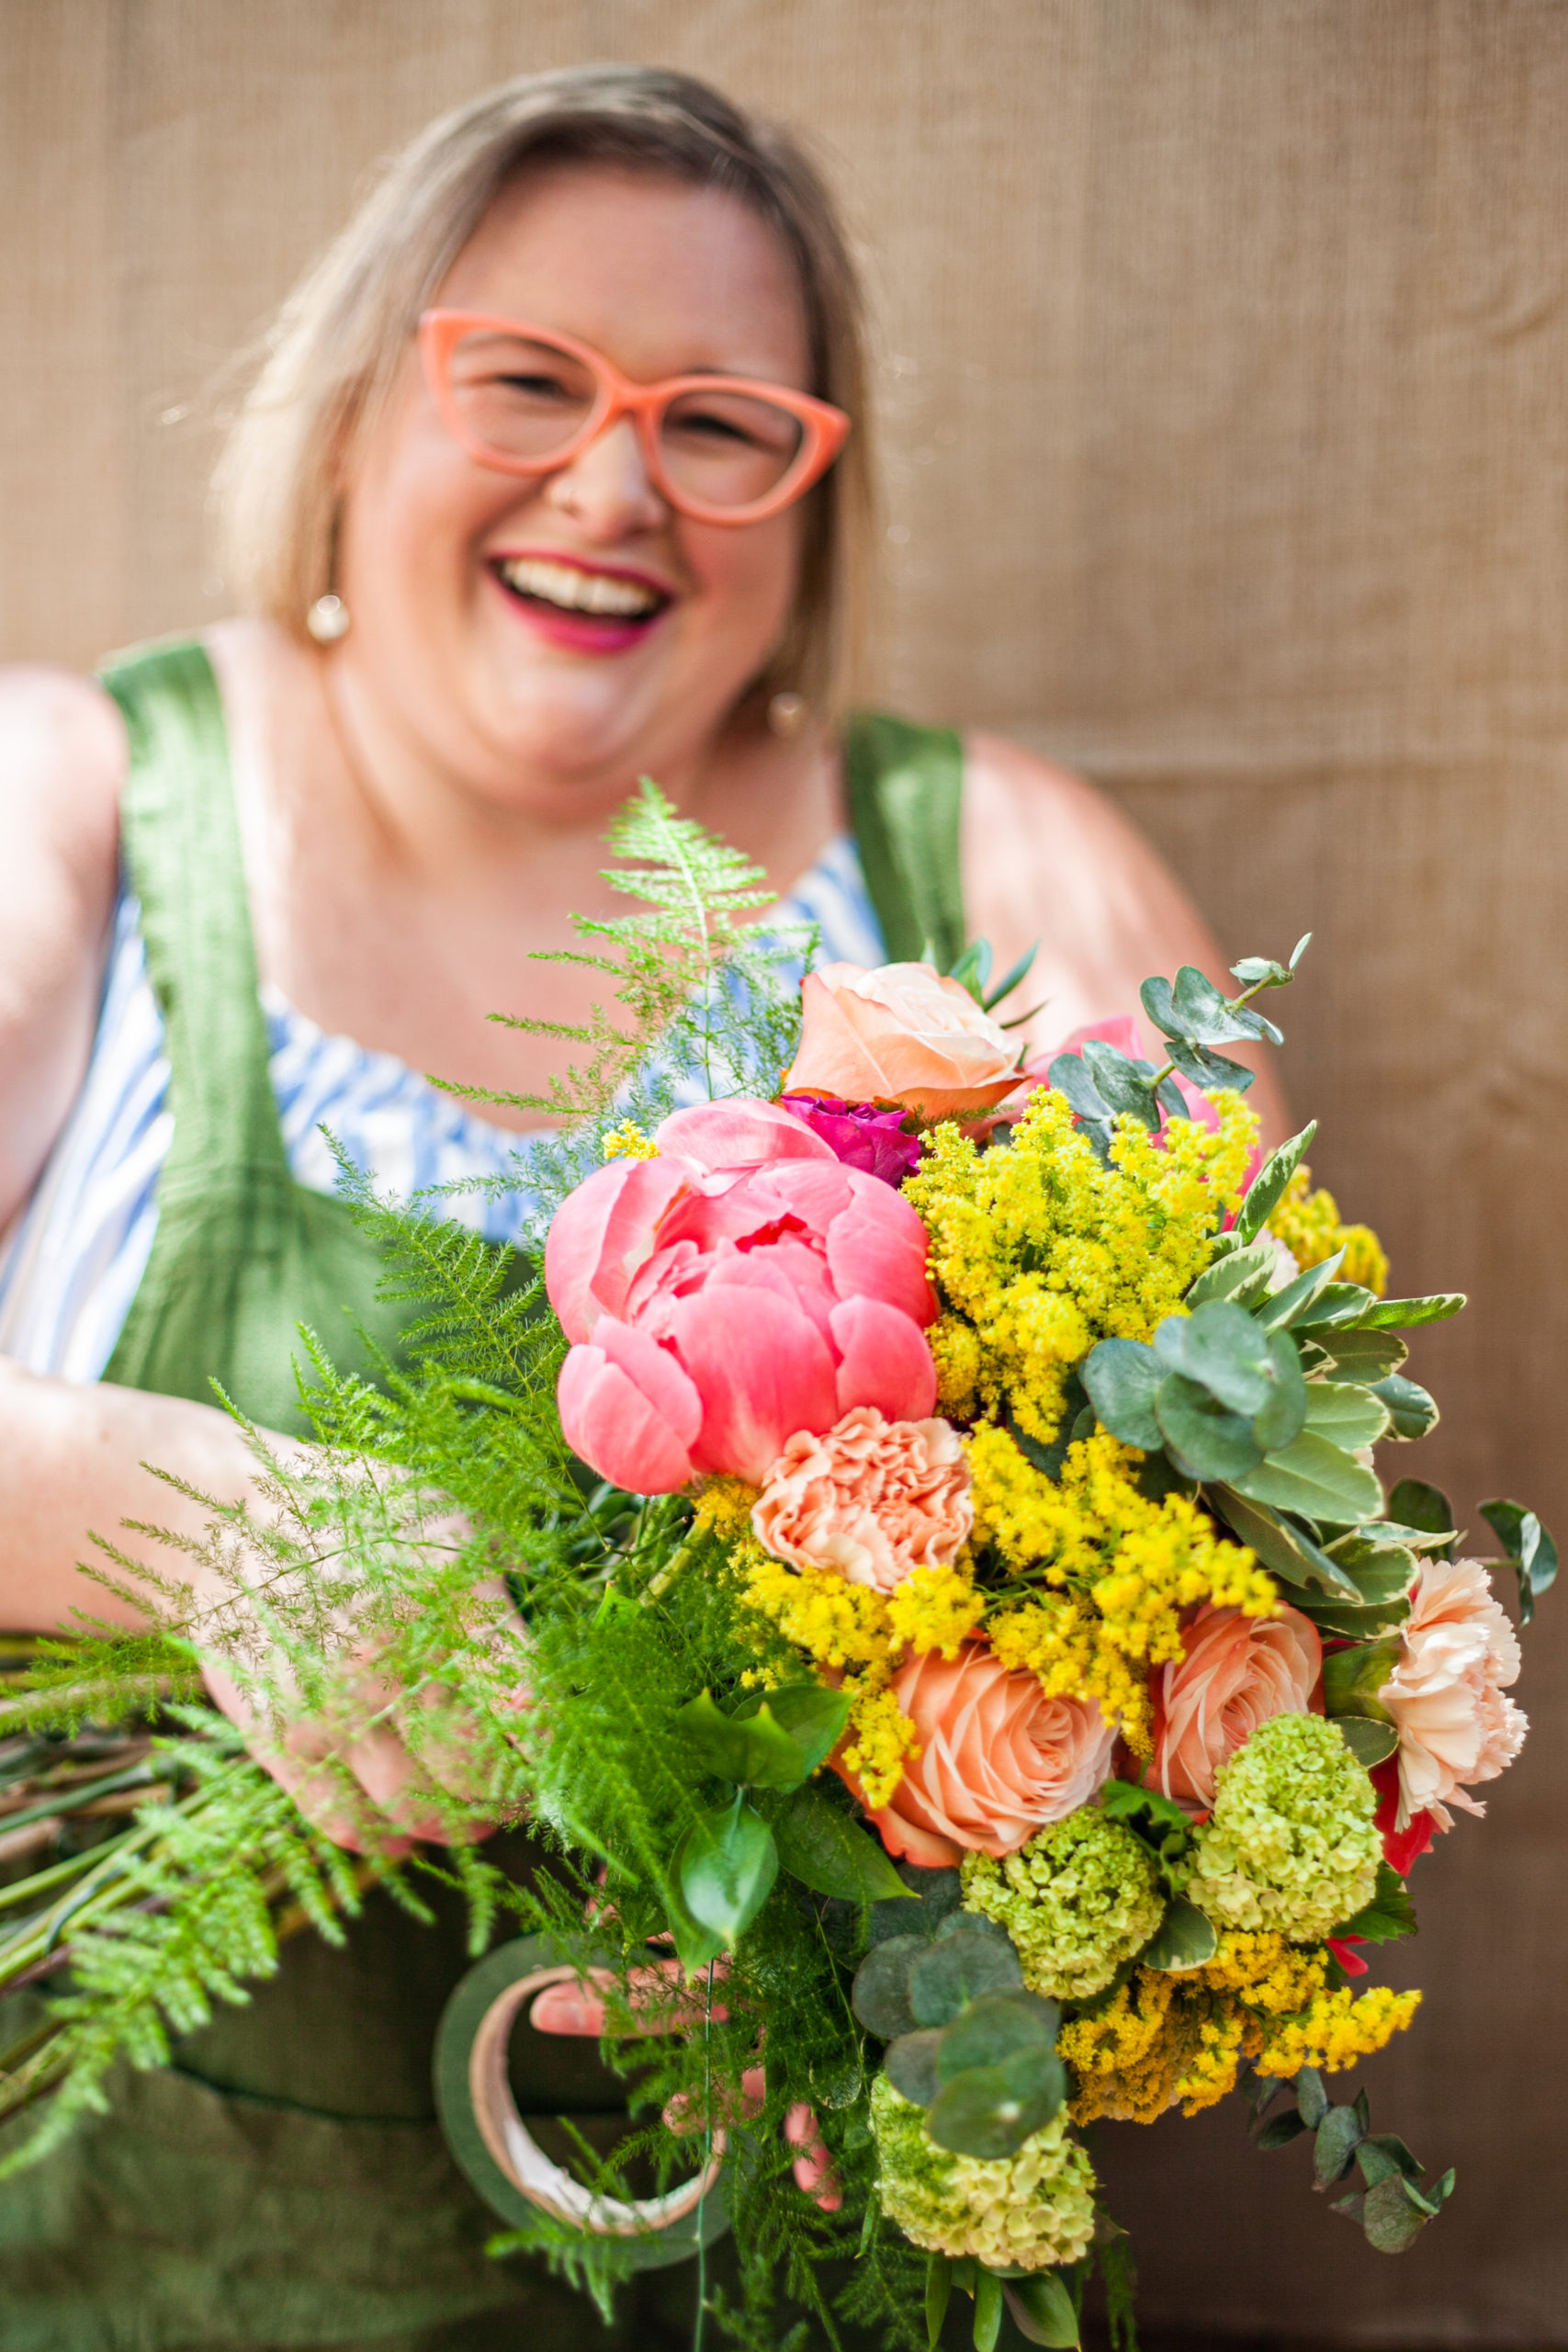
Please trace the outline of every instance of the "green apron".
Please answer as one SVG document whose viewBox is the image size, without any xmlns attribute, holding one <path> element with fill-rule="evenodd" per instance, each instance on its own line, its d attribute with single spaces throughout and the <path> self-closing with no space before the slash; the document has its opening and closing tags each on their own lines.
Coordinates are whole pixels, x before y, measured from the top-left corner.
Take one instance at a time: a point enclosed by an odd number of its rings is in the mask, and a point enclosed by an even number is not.
<svg viewBox="0 0 1568 2352">
<path fill-rule="evenodd" d="M 306 1933 L 285 1944 L 277 1974 L 179 2045 L 169 2070 L 116 2075 L 110 2114 L 88 2120 L 55 2155 L 0 2187 L 0 2341 L 6 2352 L 565 2352 L 589 2336 L 606 2348 L 659 2341 L 660 2313 L 690 2300 L 689 2267 L 637 2279 L 605 2332 L 578 2296 L 529 2262 L 492 2263 L 482 2248 L 499 2224 L 458 2175 L 435 2121 L 430 2075 L 434 2027 L 468 1962 L 457 1906 L 425 1928 L 375 1894 L 341 1951 Z M 135 1388 L 209 1401 L 214 1379 L 243 1411 L 273 1429 L 304 1430 L 294 1364 L 305 1324 L 343 1368 L 365 1362 L 358 1332 L 392 1353 L 413 1307 L 377 1297 L 379 1259 L 344 1202 L 301 1187 L 290 1174 L 272 1090 L 221 704 L 208 657 L 192 642 L 123 656 L 103 673 L 130 734 L 121 836 L 167 1042 L 174 1137 L 158 1182 L 158 1226 L 147 1269 L 104 1377 Z M 957 736 L 870 714 L 850 722 L 845 749 L 852 820 L 890 956 L 916 958 L 929 942 L 945 966 L 964 944 L 957 859 L 962 756 Z M 614 2138 L 624 2095 L 589 2044 L 525 2031 L 513 2041 L 513 2087 L 525 2115 L 572 2114 L 592 2139 Z M 520 1835 L 490 1849 L 523 1877 L 538 1858 Z M 28 2128 L 25 2116 L 0 2134 L 0 2150 Z"/>
</svg>

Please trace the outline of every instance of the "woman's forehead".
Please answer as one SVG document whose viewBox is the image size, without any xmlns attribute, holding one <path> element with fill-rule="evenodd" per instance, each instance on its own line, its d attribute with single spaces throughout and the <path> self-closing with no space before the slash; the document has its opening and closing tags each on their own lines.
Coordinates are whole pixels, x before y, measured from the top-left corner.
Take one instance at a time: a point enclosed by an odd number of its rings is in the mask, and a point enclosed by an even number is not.
<svg viewBox="0 0 1568 2352">
<path fill-rule="evenodd" d="M 529 170 L 502 191 L 448 275 L 437 298 L 444 306 L 489 311 L 564 332 L 602 348 L 623 371 L 640 381 L 694 368 L 751 374 L 809 390 L 809 344 L 798 275 L 780 234 L 736 197 L 660 174 L 607 164 L 560 162 Z"/>
</svg>

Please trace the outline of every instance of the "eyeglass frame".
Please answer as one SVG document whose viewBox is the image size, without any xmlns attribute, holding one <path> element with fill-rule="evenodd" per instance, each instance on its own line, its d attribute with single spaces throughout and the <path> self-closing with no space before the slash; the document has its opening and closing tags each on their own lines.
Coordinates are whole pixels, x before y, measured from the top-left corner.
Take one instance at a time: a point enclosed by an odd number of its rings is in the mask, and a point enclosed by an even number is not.
<svg viewBox="0 0 1568 2352">
<path fill-rule="evenodd" d="M 570 463 L 623 416 L 631 416 L 649 479 L 670 506 L 693 520 L 737 527 L 770 519 L 806 494 L 835 462 L 852 427 L 849 414 L 821 399 L 761 379 L 705 373 L 685 374 L 641 385 L 623 374 L 603 353 L 559 330 L 487 313 L 433 307 L 420 317 L 418 337 L 426 383 L 446 429 L 471 458 L 491 469 L 528 479 L 557 471 Z M 595 381 L 595 400 L 586 421 L 559 449 L 542 460 L 511 457 L 478 438 L 466 426 L 450 374 L 451 355 L 464 336 L 474 332 L 502 333 L 554 345 L 585 365 Z M 677 490 L 670 479 L 658 447 L 657 424 L 671 401 L 687 391 L 728 392 L 767 400 L 795 416 L 805 430 L 802 445 L 779 483 L 761 499 L 739 507 L 716 507 Z"/>
</svg>

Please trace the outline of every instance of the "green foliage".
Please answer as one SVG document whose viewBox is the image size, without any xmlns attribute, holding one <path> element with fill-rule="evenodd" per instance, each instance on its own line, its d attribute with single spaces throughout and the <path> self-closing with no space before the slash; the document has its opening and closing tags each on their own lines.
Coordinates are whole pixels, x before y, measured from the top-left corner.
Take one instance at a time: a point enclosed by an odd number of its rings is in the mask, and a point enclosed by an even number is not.
<svg viewBox="0 0 1568 2352">
<path fill-rule="evenodd" d="M 1520 1622 L 1527 1624 L 1532 1621 L 1537 1599 L 1551 1587 L 1558 1574 L 1559 1561 L 1556 1544 L 1532 1511 L 1505 1498 L 1481 1503 L 1481 1512 L 1504 1545 L 1506 1555 L 1516 1568 L 1518 1584 Z"/>
<path fill-rule="evenodd" d="M 1339 2185 L 1353 2169 L 1359 2172 L 1364 2188 L 1334 2200 L 1333 2210 L 1358 2222 L 1373 2249 L 1389 2254 L 1405 2251 L 1441 2210 L 1455 2184 L 1452 2167 L 1428 2187 L 1422 2186 L 1424 2169 L 1401 2137 L 1371 2133 L 1368 2099 L 1364 2089 L 1351 2106 L 1330 2102 L 1319 2074 L 1304 2068 L 1294 2077 L 1295 2108 L 1269 2119 L 1267 2110 L 1284 2086 L 1252 2077 L 1247 2088 L 1254 2111 L 1253 2133 L 1261 2148 L 1273 2149 L 1310 2132 L 1314 2144 L 1314 2188 L 1321 2193 Z"/>
</svg>

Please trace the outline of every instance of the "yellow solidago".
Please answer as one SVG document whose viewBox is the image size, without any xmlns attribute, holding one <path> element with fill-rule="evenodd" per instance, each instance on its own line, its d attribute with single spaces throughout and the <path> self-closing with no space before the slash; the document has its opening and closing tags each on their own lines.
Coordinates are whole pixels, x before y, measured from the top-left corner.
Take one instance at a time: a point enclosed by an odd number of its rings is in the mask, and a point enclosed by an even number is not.
<svg viewBox="0 0 1568 2352">
<path fill-rule="evenodd" d="M 1111 1336 L 1147 1339 L 1204 1266 L 1226 1210 L 1235 1205 L 1257 1131 L 1256 1118 L 1237 1095 L 1223 1098 L 1218 1132 L 1195 1122 L 1172 1121 L 1159 1145 L 1131 1117 L 1121 1120 L 1109 1167 L 1102 1166 L 1059 1092 L 1038 1091 L 1006 1148 L 981 1151 L 950 1122 L 928 1136 L 926 1158 L 902 1189 L 931 1232 L 931 1267 L 951 1314 L 939 1328 L 938 1359 L 953 1409 L 974 1396 L 993 1410 L 1006 1400 L 1021 1426 L 1047 1443 L 1058 1434 L 1067 1373 L 1098 1340 Z M 963 1350 L 951 1327 L 954 1320 L 973 1327 L 976 1349 Z"/>
<path fill-rule="evenodd" d="M 1389 1272 L 1388 1261 L 1375 1232 L 1363 1224 L 1342 1225 L 1335 1198 L 1325 1188 L 1311 1189 L 1310 1170 L 1303 1165 L 1296 1169 L 1268 1222 L 1269 1230 L 1290 1249 L 1303 1271 L 1324 1261 L 1343 1246 L 1347 1254 L 1340 1272 L 1343 1280 L 1360 1283 L 1381 1296 L 1384 1294 Z"/>
<path fill-rule="evenodd" d="M 1074 1596 L 1055 1596 L 1007 1608 L 989 1618 L 986 1630 L 998 1660 L 1006 1667 L 1035 1673 L 1047 1697 L 1096 1699 L 1108 1720 L 1117 1722 L 1128 1747 L 1143 1759 L 1152 1755 L 1152 1713 L 1146 1671 L 1134 1667 L 1110 1636 L 1104 1619 L 1088 1600 Z"/>
<path fill-rule="evenodd" d="M 1347 1985 L 1337 1992 L 1319 1992 L 1304 2013 L 1269 2034 L 1257 2062 L 1260 2074 L 1291 2077 L 1303 2065 L 1327 2072 L 1341 2071 L 1384 2047 L 1394 2032 L 1407 2029 L 1423 1996 L 1417 1989 L 1399 1994 L 1387 1987 L 1374 1987 L 1357 1998 Z"/>
<path fill-rule="evenodd" d="M 901 1581 L 887 1598 L 887 1616 L 893 1635 L 899 1645 L 908 1645 L 918 1657 L 939 1649 L 945 1659 L 956 1659 L 961 1645 L 976 1631 L 980 1611 L 968 1565 L 919 1566 Z"/>
<path fill-rule="evenodd" d="M 973 1419 L 977 1408 L 981 1355 L 979 1338 L 974 1327 L 956 1315 L 943 1313 L 925 1333 L 936 1365 L 938 1379 L 937 1409 L 950 1419 L 964 1422 Z"/>
<path fill-rule="evenodd" d="M 1115 1664 L 1116 1657 L 1145 1668 L 1181 1657 L 1181 1612 L 1205 1600 L 1263 1619 L 1277 1611 L 1277 1589 L 1247 1548 L 1225 1539 L 1194 1501 L 1176 1492 L 1152 1501 L 1134 1484 L 1138 1454 L 1101 1430 L 1068 1447 L 1058 1482 L 1033 1467 L 1007 1430 L 987 1423 L 968 1439 L 977 1541 L 991 1541 L 1014 1571 L 1043 1574 L 1044 1583 L 1083 1597 L 1070 1611 L 1039 1606 L 994 1619 L 989 1631 L 1007 1664 L 1029 1664 L 1054 1695 L 1093 1695 L 1122 1721 L 1130 1743 L 1146 1752 L 1146 1701 L 1142 1679 Z"/>
<path fill-rule="evenodd" d="M 877 1590 L 852 1583 L 835 1570 L 793 1568 L 767 1555 L 759 1544 L 742 1543 L 732 1555 L 745 1601 L 820 1667 L 833 1670 L 878 1668 L 886 1680 L 891 1643 L 887 1600 Z"/>
<path fill-rule="evenodd" d="M 693 1535 L 710 1531 L 722 1538 L 743 1539 L 751 1535 L 751 1512 L 761 1490 L 734 1476 L 714 1478 L 704 1486 L 697 1498 L 694 1520 Z"/>
<path fill-rule="evenodd" d="M 902 1779 L 907 1759 L 919 1753 L 915 1724 L 903 1713 L 891 1689 L 866 1687 L 857 1690 L 849 1722 L 849 1744 L 841 1752 L 842 1765 L 859 1776 L 867 1806 L 875 1811 L 888 1803 Z"/>
<path fill-rule="evenodd" d="M 602 1156 L 607 1161 L 622 1157 L 636 1158 L 653 1158 L 659 1156 L 659 1146 L 628 1118 L 619 1127 L 605 1134 L 602 1140 Z"/>
</svg>

